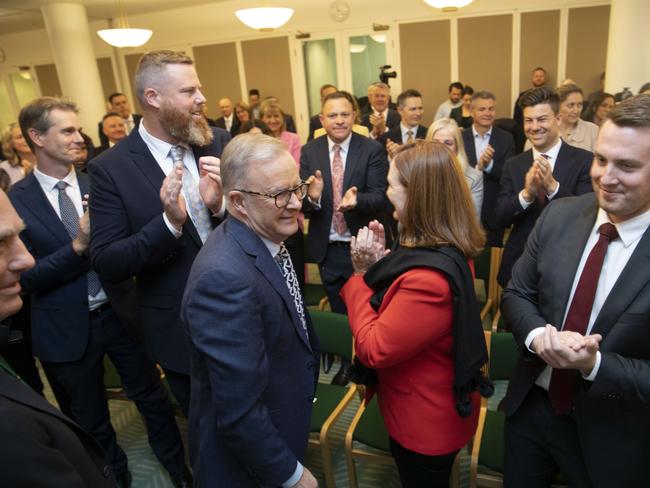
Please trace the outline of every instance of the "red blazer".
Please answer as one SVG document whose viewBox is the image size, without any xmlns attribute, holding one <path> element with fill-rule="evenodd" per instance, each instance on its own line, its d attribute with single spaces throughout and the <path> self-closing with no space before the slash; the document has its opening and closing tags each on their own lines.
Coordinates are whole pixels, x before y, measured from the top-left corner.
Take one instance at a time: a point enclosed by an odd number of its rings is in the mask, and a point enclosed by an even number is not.
<svg viewBox="0 0 650 488">
<path fill-rule="evenodd" d="M 352 276 L 340 292 L 347 306 L 350 324 L 355 341 L 355 352 L 363 364 L 376 369 L 379 376 L 378 401 L 389 435 L 408 450 L 427 455 L 442 455 L 458 449 L 467 444 L 474 434 L 477 426 L 480 398 L 476 391 L 472 396 L 472 416 L 461 418 L 456 411 L 453 391 L 452 320 L 453 313 L 452 294 L 447 281 L 442 273 L 429 269 L 418 268 L 406 272 L 393 283 L 385 294 L 380 310 L 377 314 L 368 303 L 373 293 L 361 276 Z"/>
</svg>

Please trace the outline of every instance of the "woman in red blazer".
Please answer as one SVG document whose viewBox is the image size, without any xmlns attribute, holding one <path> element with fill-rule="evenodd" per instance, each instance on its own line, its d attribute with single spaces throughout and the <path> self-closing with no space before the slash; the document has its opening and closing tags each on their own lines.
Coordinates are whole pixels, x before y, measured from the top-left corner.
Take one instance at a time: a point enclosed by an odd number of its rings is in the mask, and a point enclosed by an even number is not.
<svg viewBox="0 0 650 488">
<path fill-rule="evenodd" d="M 399 246 L 388 254 L 383 248 L 383 227 L 376 220 L 360 231 L 350 244 L 355 273 L 340 292 L 347 306 L 357 357 L 363 365 L 376 370 L 378 401 L 391 441 L 391 448 L 404 487 L 448 487 L 450 474 L 456 454 L 472 437 L 476 429 L 480 404 L 479 394 L 475 391 L 482 379 L 481 368 L 488 360 L 473 284 L 471 260 L 484 243 L 484 235 L 475 216 L 470 195 L 459 163 L 451 151 L 441 143 L 417 141 L 399 152 L 389 166 L 387 196 L 395 208 L 395 217 L 400 225 Z"/>
</svg>

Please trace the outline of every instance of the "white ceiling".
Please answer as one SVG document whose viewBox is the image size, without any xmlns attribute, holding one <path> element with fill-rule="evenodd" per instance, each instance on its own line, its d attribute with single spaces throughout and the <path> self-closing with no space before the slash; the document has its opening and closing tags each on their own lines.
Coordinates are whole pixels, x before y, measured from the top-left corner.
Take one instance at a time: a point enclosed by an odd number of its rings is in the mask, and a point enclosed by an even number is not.
<svg viewBox="0 0 650 488">
<path fill-rule="evenodd" d="M 0 33 L 5 34 L 45 28 L 40 10 L 40 6 L 55 3 L 61 3 L 61 0 L 0 0 Z M 124 0 L 127 15 L 134 15 L 150 13 L 179 8 L 220 2 L 226 0 Z M 76 3 L 85 5 L 89 20 L 103 20 L 116 17 L 116 0 L 65 0 L 66 3 Z"/>
</svg>

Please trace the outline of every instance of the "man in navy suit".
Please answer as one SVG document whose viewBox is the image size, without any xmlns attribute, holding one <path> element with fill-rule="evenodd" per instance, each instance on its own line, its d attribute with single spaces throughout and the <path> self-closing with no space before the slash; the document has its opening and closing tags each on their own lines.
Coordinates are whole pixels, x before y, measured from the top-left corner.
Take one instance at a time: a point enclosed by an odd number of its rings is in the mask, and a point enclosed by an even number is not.
<svg viewBox="0 0 650 488">
<path fill-rule="evenodd" d="M 315 132 L 322 127 L 320 119 L 320 113 L 317 113 L 310 118 L 309 129 L 309 133 L 308 137 L 307 142 L 313 140 Z M 326 84 L 320 87 L 320 103 L 322 103 L 325 97 L 331 93 L 337 92 L 338 90 L 334 85 L 330 84 Z"/>
<path fill-rule="evenodd" d="M 35 267 L 22 275 L 21 284 L 24 291 L 31 294 L 32 341 L 34 353 L 65 390 L 73 418 L 97 439 L 107 453 L 117 479 L 123 487 L 130 484 L 126 455 L 117 444 L 115 432 L 111 426 L 103 379 L 103 360 L 106 353 L 116 366 L 127 394 L 136 404 L 146 421 L 151 448 L 179 487 L 189 485 L 189 472 L 185 469 L 182 443 L 169 401 L 156 367 L 147 357 L 142 341 L 134 339 L 139 333 L 138 315 L 134 305 L 132 280 L 114 284 L 102 282 L 93 270 L 88 257 L 90 222 L 83 203 L 89 192 L 88 176 L 75 171 L 74 164 L 80 157 L 80 148 L 83 142 L 75 104 L 54 98 L 44 97 L 31 102 L 22 109 L 19 118 L 21 129 L 37 160 L 35 171 L 12 188 L 10 198 L 26 226 L 20 236 L 37 261 Z"/>
<path fill-rule="evenodd" d="M 351 236 L 372 220 L 380 218 L 387 205 L 385 194 L 388 163 L 384 150 L 377 142 L 352 132 L 354 120 L 354 107 L 351 96 L 343 92 L 337 92 L 327 96 L 322 104 L 321 121 L 327 133 L 327 137 L 320 137 L 303 146 L 301 153 L 300 175 L 305 180 L 314 175 L 314 182 L 310 185 L 308 198 L 304 205 L 304 210 L 309 218 L 308 249 L 312 257 L 319 265 L 320 272 L 333 312 L 346 313 L 345 306 L 339 295 L 340 289 L 353 272 L 349 247 Z M 337 190 L 337 174 L 339 186 Z"/>
<path fill-rule="evenodd" d="M 469 164 L 483 173 L 484 192 L 481 210 L 481 221 L 487 233 L 487 246 L 502 247 L 504 229 L 497 225 L 495 213 L 499 191 L 499 183 L 505 161 L 514 156 L 514 144 L 512 136 L 507 132 L 493 125 L 496 112 L 496 97 L 489 91 L 477 91 L 472 97 L 470 108 L 473 120 L 472 128 L 463 131 L 462 135 Z"/>
<path fill-rule="evenodd" d="M 523 96 L 521 102 L 524 118 L 524 129 L 527 137 L 532 143 L 533 148 L 505 162 L 502 174 L 496 213 L 498 225 L 504 228 L 513 226 L 510 236 L 504 247 L 501 265 L 497 278 L 500 285 L 504 288 L 510 279 L 512 268 L 522 253 L 527 239 L 544 207 L 552 200 L 568 196 L 579 195 L 592 191 L 591 180 L 589 174 L 590 167 L 593 156 L 591 152 L 571 146 L 561 140 L 559 129 L 559 98 L 555 91 L 547 87 L 541 87 L 530 91 Z"/>
<path fill-rule="evenodd" d="M 229 132 L 232 138 L 239 133 L 240 126 L 240 122 L 234 113 L 232 101 L 228 98 L 222 98 L 219 102 L 219 108 L 222 116 L 215 120 L 214 125 Z"/>
<path fill-rule="evenodd" d="M 390 106 L 390 88 L 387 84 L 380 82 L 374 82 L 368 89 L 368 112 L 362 116 L 361 124 L 367 127 L 370 132 L 370 138 L 377 139 L 383 134 L 389 130 L 399 125 L 400 121 L 400 114 Z"/>
<path fill-rule="evenodd" d="M 400 124 L 386 132 L 377 139 L 386 149 L 387 153 L 392 157 L 401 146 L 406 143 L 413 142 L 417 139 L 424 139 L 426 136 L 427 128 L 421 125 L 424 110 L 421 93 L 413 89 L 408 89 L 401 93 L 397 99 L 397 109 L 401 119 Z"/>
<path fill-rule="evenodd" d="M 182 318 L 191 338 L 192 360 L 192 401 L 189 432 L 194 472 L 199 485 L 229 488 L 266 487 L 315 487 L 318 483 L 302 463 L 306 449 L 318 370 L 318 341 L 303 303 L 295 272 L 283 241 L 298 231 L 297 219 L 308 184 L 300 180 L 294 161 L 281 142 L 266 135 L 248 134 L 236 137 L 224 151 L 221 174 L 230 216 L 211 235 L 197 256 L 188 279 L 182 306 Z"/>
<path fill-rule="evenodd" d="M 135 276 L 139 309 L 149 358 L 162 365 L 172 391 L 186 414 L 189 410 L 190 381 L 189 340 L 182 329 L 180 319 L 180 302 L 191 264 L 212 227 L 216 226 L 223 211 L 218 172 L 218 158 L 230 137 L 225 130 L 208 126 L 203 115 L 206 100 L 201 91 L 201 85 L 191 59 L 183 53 L 168 51 L 152 51 L 141 58 L 135 76 L 135 89 L 143 110 L 143 118 L 137 129 L 119 144 L 93 160 L 89 167 L 93 197 L 89 202 L 92 221 L 91 257 L 94 269 L 106 282 L 119 282 Z"/>
</svg>

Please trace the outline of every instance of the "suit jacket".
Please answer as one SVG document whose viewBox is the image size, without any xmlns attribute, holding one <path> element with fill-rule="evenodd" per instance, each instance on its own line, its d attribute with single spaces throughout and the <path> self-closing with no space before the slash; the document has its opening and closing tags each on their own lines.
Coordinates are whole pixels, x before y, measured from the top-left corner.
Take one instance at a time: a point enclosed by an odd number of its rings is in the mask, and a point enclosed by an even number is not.
<svg viewBox="0 0 650 488">
<path fill-rule="evenodd" d="M 284 116 L 285 126 L 285 130 L 289 132 L 296 133 L 297 133 L 297 131 L 294 119 L 292 115 L 290 114 L 285 114 Z"/>
<path fill-rule="evenodd" d="M 452 327 L 453 311 L 453 296 L 446 278 L 441 272 L 428 269 L 415 269 L 406 272 L 395 280 L 388 289 L 377 312 L 370 305 L 370 299 L 374 293 L 366 284 L 361 276 L 352 276 L 342 289 L 341 294 L 346 304 L 355 343 L 355 352 L 363 364 L 378 371 L 378 403 L 389 434 L 401 445 L 418 453 L 429 455 L 442 455 L 461 448 L 473 437 L 478 421 L 480 399 L 477 391 L 472 394 L 472 415 L 466 418 L 458 416 L 452 385 L 454 380 L 453 337 Z M 409 316 L 407 328 L 403 319 Z"/>
<path fill-rule="evenodd" d="M 387 131 L 399 125 L 401 121 L 401 117 L 397 111 L 391 108 L 389 108 L 387 113 L 386 124 Z M 370 121 L 370 116 L 373 112 L 371 108 L 370 112 L 362 116 L 361 124 L 367 127 L 371 132 L 373 127 Z"/>
<path fill-rule="evenodd" d="M 109 142 L 107 136 L 103 132 L 103 125 L 102 127 L 103 122 L 101 120 L 98 124 L 98 131 L 100 142 L 100 146 L 108 146 Z M 133 131 L 137 128 L 142 117 L 143 116 L 139 114 L 133 113 L 132 115 L 134 124 Z"/>
<path fill-rule="evenodd" d="M 73 251 L 71 239 L 61 220 L 50 203 L 33 173 L 12 187 L 9 196 L 17 212 L 27 226 L 20 236 L 27 248 L 36 260 L 35 266 L 22 274 L 21 283 L 24 292 L 31 294 L 32 345 L 34 354 L 42 360 L 50 362 L 69 362 L 79 360 L 87 349 L 90 321 L 88 305 L 87 273 L 91 268 L 90 259 L 85 255 L 80 256 Z M 142 335 L 135 303 L 135 285 L 131 279 L 126 278 L 113 284 L 101 282 L 104 290 L 113 304 L 116 313 L 132 338 L 137 339 Z M 87 175 L 77 172 L 77 177 L 82 194 L 89 193 L 90 183 Z"/>
<path fill-rule="evenodd" d="M 320 114 L 316 114 L 311 117 L 310 116 L 309 131 L 307 142 L 308 142 L 314 139 L 314 132 L 319 129 L 322 128 L 322 124 L 320 120 Z"/>
<path fill-rule="evenodd" d="M 521 256 L 527 239 L 541 211 L 539 204 L 535 201 L 524 210 L 519 202 L 519 192 L 525 187 L 525 176 L 533 161 L 532 150 L 530 150 L 506 161 L 503 170 L 500 182 L 500 191 L 496 209 L 497 225 L 504 228 L 513 226 L 510 236 L 504 247 L 501 265 L 497 279 L 501 286 L 505 287 L 510 277 L 512 268 L 517 259 Z M 593 191 L 591 179 L 589 174 L 593 156 L 590 152 L 571 146 L 563 142 L 557 157 L 552 175 L 560 184 L 559 189 L 553 200 L 568 196 L 579 195 Z"/>
<path fill-rule="evenodd" d="M 489 143 L 494 149 L 493 164 L 490 173 L 483 171 L 483 184 L 484 188 L 482 209 L 481 212 L 481 221 L 486 229 L 495 230 L 499 228 L 496 221 L 496 209 L 499 192 L 499 184 L 505 162 L 507 160 L 514 156 L 514 144 L 512 136 L 507 132 L 494 126 L 492 126 Z M 476 167 L 477 162 L 476 149 L 473 132 L 471 127 L 461 132 L 470 166 Z"/>
<path fill-rule="evenodd" d="M 385 153 L 380 144 L 368 138 L 352 133 L 345 167 L 343 193 L 353 186 L 358 187 L 357 208 L 344 213 L 345 220 L 353 236 L 358 230 L 372 220 L 380 217 L 387 204 L 386 193 L 388 164 Z M 320 169 L 324 182 L 320 208 L 313 207 L 306 198 L 303 207 L 310 220 L 307 242 L 311 257 L 318 263 L 322 262 L 326 255 L 333 212 L 332 182 L 330 158 L 328 146 L 328 137 L 320 137 L 304 145 L 301 153 L 300 174 L 303 181 Z"/>
<path fill-rule="evenodd" d="M 115 487 L 116 483 L 104 452 L 93 437 L 51 405 L 42 397 L 17 379 L 0 370 L 0 458 L 3 486 L 20 487 L 66 487 L 77 488 L 100 487 Z"/>
<path fill-rule="evenodd" d="M 233 111 L 233 119 L 230 131 L 229 132 L 231 137 L 235 137 L 239 132 L 241 124 L 235 113 Z M 214 121 L 214 126 L 226 130 L 225 119 L 223 116 Z"/>
<path fill-rule="evenodd" d="M 399 124 L 380 136 L 377 140 L 380 143 L 385 147 L 388 139 L 389 139 L 398 144 L 403 144 L 401 125 Z M 414 135 L 416 139 L 424 139 L 426 135 L 428 129 L 422 125 L 418 125 L 416 133 Z"/>
<path fill-rule="evenodd" d="M 238 487 L 277 487 L 290 478 L 296 467 L 296 461 L 303 459 L 307 444 L 312 407 L 319 366 L 318 340 L 307 315 L 309 340 L 305 333 L 281 271 L 262 240 L 243 223 L 230 216 L 209 238 L 199 253 L 192 268 L 183 299 L 182 318 L 191 340 L 192 360 L 192 383 L 189 433 L 195 480 L 202 486 Z"/>
<path fill-rule="evenodd" d="M 91 257 L 94 268 L 104 282 L 117 282 L 136 276 L 137 301 L 144 331 L 145 344 L 151 359 L 173 371 L 189 374 L 189 341 L 180 324 L 180 304 L 184 287 L 192 263 L 202 244 L 201 240 L 190 218 L 183 224 L 183 234 L 177 239 L 170 232 L 163 219 L 163 208 L 159 194 L 165 175 L 142 139 L 138 131 L 134 130 L 129 136 L 113 148 L 94 159 L 89 165 L 91 184 L 90 210 L 91 214 Z M 202 147 L 192 147 L 197 164 L 201 156 L 220 156 L 230 137 L 224 129 L 212 128 L 215 135 L 212 144 Z M 217 225 L 217 218 L 212 224 Z"/>
<path fill-rule="evenodd" d="M 645 486 L 650 475 L 650 465 L 646 462 L 650 454 L 650 340 L 648 333 L 650 323 L 650 276 L 646 271 L 650 264 L 650 228 L 644 234 L 608 296 L 595 321 L 591 333 L 602 334 L 600 367 L 593 383 L 582 380 L 579 374 L 575 392 L 575 420 L 584 459 L 595 486 Z M 545 365 L 541 359 L 527 350 L 523 342 L 532 329 L 549 323 L 561 327 L 571 289 L 584 248 L 596 219 L 598 205 L 593 193 L 578 197 L 562 199 L 551 204 L 538 220 L 522 257 L 515 266 L 510 284 L 504 291 L 501 309 L 517 340 L 521 353 L 502 406 L 508 416 L 516 412 Z"/>
</svg>

